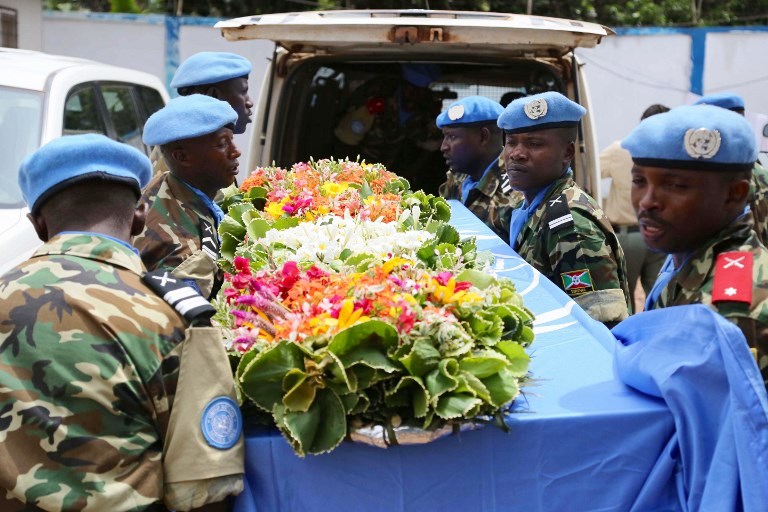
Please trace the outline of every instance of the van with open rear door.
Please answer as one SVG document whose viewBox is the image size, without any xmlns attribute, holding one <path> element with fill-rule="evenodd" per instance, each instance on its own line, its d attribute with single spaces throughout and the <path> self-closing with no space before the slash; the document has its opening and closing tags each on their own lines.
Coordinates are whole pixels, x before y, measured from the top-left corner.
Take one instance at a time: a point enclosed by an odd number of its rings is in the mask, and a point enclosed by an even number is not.
<svg viewBox="0 0 768 512">
<path fill-rule="evenodd" d="M 353 10 L 270 14 L 238 18 L 215 24 L 230 41 L 258 39 L 273 40 L 275 49 L 258 97 L 249 153 L 249 169 L 274 163 L 285 167 L 297 162 L 328 157 L 360 159 L 381 163 L 410 181 L 413 188 L 437 194 L 437 185 L 444 181 L 447 167 L 439 150 L 442 138 L 434 119 L 449 103 L 468 95 L 481 95 L 499 101 L 552 90 L 561 92 L 590 110 L 590 101 L 584 67 L 574 55 L 573 49 L 593 47 L 613 31 L 601 25 L 579 21 L 502 13 L 419 10 Z M 600 202 L 597 141 L 592 116 L 587 114 L 580 125 L 574 168 L 575 180 Z"/>
</svg>

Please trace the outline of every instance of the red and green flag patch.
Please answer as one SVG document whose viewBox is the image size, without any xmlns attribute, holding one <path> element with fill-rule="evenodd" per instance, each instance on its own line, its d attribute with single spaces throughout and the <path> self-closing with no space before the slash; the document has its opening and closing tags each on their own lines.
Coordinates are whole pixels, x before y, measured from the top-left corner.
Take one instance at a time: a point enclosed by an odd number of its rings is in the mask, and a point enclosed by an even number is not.
<svg viewBox="0 0 768 512">
<path fill-rule="evenodd" d="M 563 288 L 566 293 L 571 296 L 580 295 L 587 292 L 594 291 L 594 287 L 592 282 L 590 273 L 588 269 L 584 269 L 582 270 L 578 270 L 566 272 L 560 274 L 563 284 Z"/>
</svg>

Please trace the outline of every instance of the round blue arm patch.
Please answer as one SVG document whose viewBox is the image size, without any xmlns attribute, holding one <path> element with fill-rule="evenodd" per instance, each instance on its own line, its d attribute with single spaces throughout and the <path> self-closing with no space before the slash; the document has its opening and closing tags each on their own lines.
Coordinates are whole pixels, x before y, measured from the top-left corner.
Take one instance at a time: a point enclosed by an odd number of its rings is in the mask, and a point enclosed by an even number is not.
<svg viewBox="0 0 768 512">
<path fill-rule="evenodd" d="M 210 446 L 220 449 L 228 449 L 234 446 L 240 437 L 242 429 L 242 419 L 240 410 L 236 402 L 232 398 L 225 396 L 221 396 L 213 399 L 206 406 L 203 412 L 201 420 L 201 428 L 204 438 Z"/>
</svg>

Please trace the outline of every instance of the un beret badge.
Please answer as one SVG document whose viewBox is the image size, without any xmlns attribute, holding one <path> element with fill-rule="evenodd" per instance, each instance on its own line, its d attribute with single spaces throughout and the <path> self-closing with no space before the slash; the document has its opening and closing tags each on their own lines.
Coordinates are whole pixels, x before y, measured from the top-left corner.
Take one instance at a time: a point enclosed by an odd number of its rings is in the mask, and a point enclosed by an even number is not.
<svg viewBox="0 0 768 512">
<path fill-rule="evenodd" d="M 527 117 L 532 120 L 535 120 L 545 116 L 548 110 L 548 105 L 545 99 L 541 98 L 529 102 L 525 104 L 524 111 Z"/>
<path fill-rule="evenodd" d="M 721 145 L 721 137 L 718 130 L 711 130 L 704 128 L 690 129 L 686 131 L 684 138 L 684 146 L 686 151 L 689 156 L 695 159 L 709 159 L 716 155 Z"/>
<path fill-rule="evenodd" d="M 465 110 L 463 105 L 456 105 L 449 108 L 448 112 L 448 116 L 451 121 L 454 121 L 462 118 L 464 114 Z"/>
</svg>

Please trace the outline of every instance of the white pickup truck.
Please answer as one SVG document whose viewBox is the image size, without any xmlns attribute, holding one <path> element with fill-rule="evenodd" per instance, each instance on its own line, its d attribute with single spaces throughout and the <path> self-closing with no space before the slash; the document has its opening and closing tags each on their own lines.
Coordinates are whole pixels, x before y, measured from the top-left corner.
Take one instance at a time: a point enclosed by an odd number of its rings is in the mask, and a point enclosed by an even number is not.
<svg viewBox="0 0 768 512">
<path fill-rule="evenodd" d="M 26 156 L 47 142 L 63 135 L 86 133 L 101 133 L 149 153 L 142 141 L 142 129 L 147 117 L 163 106 L 168 100 L 168 95 L 161 81 L 151 74 L 82 59 L 0 47 L 0 163 L 0 275 L 27 258 L 36 247 L 41 244 L 26 216 L 28 212 L 17 183 L 19 165 Z"/>
</svg>

